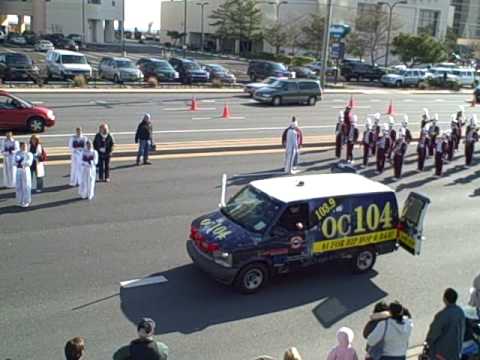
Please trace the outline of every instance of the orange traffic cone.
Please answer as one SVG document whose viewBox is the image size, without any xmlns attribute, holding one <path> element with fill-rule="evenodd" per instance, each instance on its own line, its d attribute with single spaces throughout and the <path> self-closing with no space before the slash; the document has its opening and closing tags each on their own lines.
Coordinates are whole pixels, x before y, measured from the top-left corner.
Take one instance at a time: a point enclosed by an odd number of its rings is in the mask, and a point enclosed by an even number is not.
<svg viewBox="0 0 480 360">
<path fill-rule="evenodd" d="M 395 113 L 395 111 L 393 105 L 393 101 L 390 101 L 390 103 L 388 107 L 387 112 L 386 114 L 389 115 L 394 115 Z"/>
<path fill-rule="evenodd" d="M 223 115 L 222 113 L 222 118 L 226 119 L 230 118 L 231 114 L 228 104 L 225 104 L 224 106 Z"/>
<path fill-rule="evenodd" d="M 349 101 L 347 105 L 347 107 L 351 108 L 352 109 L 353 109 L 355 105 L 354 101 L 353 96 L 351 96 Z"/>
<path fill-rule="evenodd" d="M 197 101 L 195 97 L 193 97 L 191 101 L 191 104 L 190 111 L 197 111 L 198 109 L 198 105 Z"/>
</svg>

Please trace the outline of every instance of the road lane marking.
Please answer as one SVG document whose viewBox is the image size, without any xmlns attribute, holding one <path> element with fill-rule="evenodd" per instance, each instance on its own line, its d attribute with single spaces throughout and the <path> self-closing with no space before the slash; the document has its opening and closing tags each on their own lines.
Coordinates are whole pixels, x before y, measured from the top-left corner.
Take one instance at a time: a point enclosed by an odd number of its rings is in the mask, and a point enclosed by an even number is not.
<svg viewBox="0 0 480 360">
<path fill-rule="evenodd" d="M 370 102 L 372 102 L 377 103 L 383 101 L 379 99 L 371 99 Z"/>
<path fill-rule="evenodd" d="M 354 109 L 369 109 L 372 107 L 368 105 L 369 106 L 354 106 Z M 341 109 L 345 108 L 345 106 L 332 106 L 333 109 Z"/>
<path fill-rule="evenodd" d="M 161 110 L 168 111 L 190 111 L 190 107 L 183 107 L 179 108 L 164 108 Z M 198 110 L 196 111 L 212 111 L 217 110 L 216 108 L 208 107 L 200 107 L 196 109 Z"/>
<path fill-rule="evenodd" d="M 155 277 L 150 277 L 139 279 L 128 280 L 126 281 L 120 282 L 120 287 L 125 288 L 131 288 L 135 287 L 151 285 L 156 284 L 168 282 L 167 278 L 163 276 L 153 276 Z"/>
<path fill-rule="evenodd" d="M 214 103 L 217 101 L 215 100 L 199 100 L 203 103 Z"/>
<path fill-rule="evenodd" d="M 192 117 L 192 120 L 210 120 L 213 118 L 211 117 Z"/>
</svg>

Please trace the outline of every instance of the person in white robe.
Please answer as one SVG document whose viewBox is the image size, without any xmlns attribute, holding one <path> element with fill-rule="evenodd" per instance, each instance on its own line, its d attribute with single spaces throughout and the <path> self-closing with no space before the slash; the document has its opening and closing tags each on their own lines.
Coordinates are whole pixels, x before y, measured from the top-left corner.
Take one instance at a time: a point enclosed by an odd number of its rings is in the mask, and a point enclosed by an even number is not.
<svg viewBox="0 0 480 360">
<path fill-rule="evenodd" d="M 27 146 L 23 141 L 20 145 L 20 150 L 16 153 L 15 157 L 16 173 L 16 198 L 18 205 L 25 208 L 29 206 L 31 202 L 31 191 L 32 185 L 30 167 L 33 162 L 33 157 L 31 153 L 27 151 Z"/>
<path fill-rule="evenodd" d="M 70 180 L 70 186 L 75 186 L 79 185 L 80 181 L 81 166 L 82 160 L 82 153 L 88 140 L 88 138 L 82 134 L 82 130 L 80 127 L 76 129 L 76 134 L 70 137 L 68 146 L 71 152 L 71 157 Z"/>
<path fill-rule="evenodd" d="M 294 169 L 296 158 L 297 160 L 299 149 L 299 141 L 298 134 L 296 130 L 295 123 L 294 125 L 293 121 L 286 133 L 285 142 L 285 161 L 284 168 L 286 173 L 291 174 L 295 173 Z"/>
<path fill-rule="evenodd" d="M 90 141 L 86 141 L 86 146 L 82 153 L 81 162 L 80 184 L 79 189 L 79 194 L 82 199 L 87 199 L 92 200 L 95 194 L 96 172 L 96 166 L 98 162 L 98 152 L 94 150 L 92 145 Z"/>
<path fill-rule="evenodd" d="M 3 142 L 1 149 L 3 156 L 3 179 L 4 187 L 9 188 L 15 188 L 16 184 L 16 179 L 15 181 L 16 173 L 15 155 L 19 150 L 19 143 L 13 137 L 12 132 L 7 132 L 6 137 Z"/>
</svg>

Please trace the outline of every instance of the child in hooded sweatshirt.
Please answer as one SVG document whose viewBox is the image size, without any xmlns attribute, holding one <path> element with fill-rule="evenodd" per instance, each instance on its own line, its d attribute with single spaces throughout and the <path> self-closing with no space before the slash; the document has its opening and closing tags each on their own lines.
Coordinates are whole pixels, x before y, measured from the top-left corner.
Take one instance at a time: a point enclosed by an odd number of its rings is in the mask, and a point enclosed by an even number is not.
<svg viewBox="0 0 480 360">
<path fill-rule="evenodd" d="M 381 301 L 374 306 L 373 312 L 370 316 L 370 320 L 368 322 L 365 326 L 363 332 L 363 336 L 366 340 L 373 330 L 374 330 L 378 323 L 389 318 L 391 316 L 388 305 L 385 302 Z M 374 359 L 370 354 L 376 351 L 367 345 L 366 348 L 366 359 Z"/>
<path fill-rule="evenodd" d="M 357 354 L 355 350 L 352 346 L 354 335 L 353 330 L 347 327 L 341 327 L 337 332 L 337 337 L 338 345 L 331 350 L 326 360 L 358 360 Z"/>
</svg>

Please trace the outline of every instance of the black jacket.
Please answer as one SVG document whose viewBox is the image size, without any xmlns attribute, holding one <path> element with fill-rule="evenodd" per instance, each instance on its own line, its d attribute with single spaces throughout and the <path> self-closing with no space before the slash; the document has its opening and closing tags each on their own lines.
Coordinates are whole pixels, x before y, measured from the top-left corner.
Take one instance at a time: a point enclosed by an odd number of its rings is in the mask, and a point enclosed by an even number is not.
<svg viewBox="0 0 480 360">
<path fill-rule="evenodd" d="M 138 125 L 135 137 L 135 143 L 138 143 L 140 139 L 141 140 L 152 140 L 152 128 L 151 124 L 145 121 L 143 121 Z"/>
<path fill-rule="evenodd" d="M 111 154 L 113 150 L 114 142 L 112 137 L 109 133 L 105 138 L 99 133 L 97 133 L 94 139 L 93 144 L 94 149 L 98 152 L 99 156 L 105 155 L 109 155 Z M 100 151 L 103 147 L 105 150 L 104 152 Z"/>
</svg>

